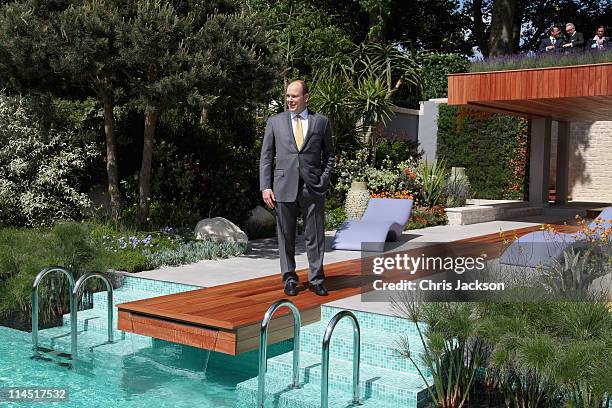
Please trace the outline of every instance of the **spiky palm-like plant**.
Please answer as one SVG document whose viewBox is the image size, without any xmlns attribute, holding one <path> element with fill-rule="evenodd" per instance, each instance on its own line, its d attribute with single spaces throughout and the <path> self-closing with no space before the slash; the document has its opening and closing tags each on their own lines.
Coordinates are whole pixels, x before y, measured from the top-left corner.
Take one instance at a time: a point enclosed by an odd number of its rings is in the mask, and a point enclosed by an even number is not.
<svg viewBox="0 0 612 408">
<path fill-rule="evenodd" d="M 448 177 L 448 172 L 445 160 L 435 160 L 432 163 L 424 162 L 420 164 L 418 173 L 421 181 L 424 204 L 431 208 L 440 202 L 443 198 Z"/>
<path fill-rule="evenodd" d="M 401 337 L 399 341 L 399 351 L 408 358 L 415 367 L 428 387 L 431 399 L 437 406 L 445 408 L 460 408 L 465 405 L 475 381 L 477 372 L 483 363 L 486 352 L 482 339 L 477 336 L 479 329 L 478 316 L 474 313 L 475 309 L 470 303 L 422 303 L 408 297 L 403 297 L 394 301 L 393 306 L 397 313 L 411 320 L 416 326 L 423 349 L 422 361 L 417 361 L 411 350 L 409 337 Z M 423 363 L 431 373 L 433 384 L 428 383 L 428 378 L 419 367 L 419 363 Z"/>
<path fill-rule="evenodd" d="M 605 260 L 598 248 L 590 244 L 583 248 L 579 248 L 571 247 L 563 252 L 562 256 L 558 259 L 554 259 L 552 263 L 544 268 L 542 272 L 543 283 L 555 294 L 570 296 L 586 296 L 593 281 L 607 274 L 608 272 L 605 266 Z"/>
</svg>

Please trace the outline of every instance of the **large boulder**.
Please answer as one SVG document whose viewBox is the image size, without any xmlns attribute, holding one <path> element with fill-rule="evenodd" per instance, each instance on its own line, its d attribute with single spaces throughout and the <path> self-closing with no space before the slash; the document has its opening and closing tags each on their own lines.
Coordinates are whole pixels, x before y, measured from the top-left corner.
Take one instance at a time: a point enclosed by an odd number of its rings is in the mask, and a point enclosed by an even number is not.
<svg viewBox="0 0 612 408">
<path fill-rule="evenodd" d="M 247 234 L 240 229 L 240 228 L 230 221 L 222 217 L 217 217 L 213 218 L 207 218 L 200 221 L 197 224 L 194 231 L 197 239 L 210 239 L 216 241 L 221 241 L 234 242 L 242 244 L 246 244 L 248 240 Z"/>
</svg>

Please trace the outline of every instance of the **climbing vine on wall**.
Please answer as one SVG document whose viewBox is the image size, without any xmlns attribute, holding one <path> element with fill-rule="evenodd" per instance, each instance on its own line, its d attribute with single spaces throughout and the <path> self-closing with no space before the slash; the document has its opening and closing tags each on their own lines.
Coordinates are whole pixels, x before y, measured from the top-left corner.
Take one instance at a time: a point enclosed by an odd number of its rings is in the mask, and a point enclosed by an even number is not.
<svg viewBox="0 0 612 408">
<path fill-rule="evenodd" d="M 500 199 L 523 199 L 526 191 L 528 155 L 528 122 L 524 119 L 506 115 L 502 115 L 445 105 L 440 105 L 438 121 L 437 155 L 446 159 L 449 166 L 465 167 L 471 186 L 473 198 Z"/>
</svg>

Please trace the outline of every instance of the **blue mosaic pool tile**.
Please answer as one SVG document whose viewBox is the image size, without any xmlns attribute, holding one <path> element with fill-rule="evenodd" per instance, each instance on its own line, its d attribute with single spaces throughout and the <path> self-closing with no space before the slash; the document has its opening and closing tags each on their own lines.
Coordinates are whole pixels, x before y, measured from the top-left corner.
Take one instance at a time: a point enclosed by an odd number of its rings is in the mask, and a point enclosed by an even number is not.
<svg viewBox="0 0 612 408">
<path fill-rule="evenodd" d="M 104 331 L 98 330 L 79 331 L 77 339 L 77 345 L 79 352 L 79 356 L 83 358 L 91 358 L 111 354 L 117 356 L 123 356 L 128 355 L 145 348 L 151 347 L 152 343 L 152 339 L 148 337 L 126 332 L 124 338 L 121 331 L 115 330 L 113 334 L 113 343 L 109 345 L 106 329 Z M 69 327 L 62 326 L 39 331 L 39 345 L 63 352 L 67 353 L 71 353 L 71 340 Z"/>
<path fill-rule="evenodd" d="M 428 370 L 422 364 L 418 364 L 422 374 L 426 376 L 427 383 L 422 379 L 414 365 L 410 363 L 409 359 L 401 354 L 399 339 L 404 338 L 408 340 L 414 360 L 421 361 L 422 346 L 415 324 L 399 317 L 359 312 L 354 312 L 360 324 L 361 332 L 361 370 L 360 387 L 367 406 L 378 407 L 402 407 L 419 408 L 428 403 L 430 395 L 427 386 L 431 381 Z M 301 362 L 300 366 L 301 380 L 306 385 L 300 390 L 289 390 L 285 387 L 290 381 L 292 370 L 292 352 L 268 359 L 268 371 L 266 382 L 271 384 L 267 389 L 266 407 L 283 408 L 320 408 L 320 369 L 322 337 L 329 320 L 342 309 L 323 305 L 322 310 L 322 321 L 302 327 L 301 348 Z M 346 407 L 350 398 L 352 382 L 353 332 L 351 321 L 344 319 L 337 324 L 332 339 L 330 353 L 330 407 Z M 238 408 L 254 407 L 257 390 L 257 378 L 238 384 L 239 399 L 245 403 L 239 403 Z"/>
<path fill-rule="evenodd" d="M 408 373 L 419 374 L 419 368 L 427 377 L 430 372 L 422 362 L 422 345 L 420 339 L 413 336 L 405 336 L 367 329 L 361 329 L 361 359 L 362 363 L 374 366 Z M 332 357 L 350 360 L 353 354 L 353 330 L 349 320 L 338 322 L 330 344 L 330 353 Z M 325 321 L 305 326 L 302 330 L 301 345 L 303 351 L 315 354 L 321 354 L 323 334 L 327 325 Z M 402 354 L 402 339 L 409 342 L 412 359 L 419 365 L 418 369 L 408 357 Z"/>
<path fill-rule="evenodd" d="M 399 334 L 418 335 L 417 326 L 409 320 L 400 317 L 360 311 L 351 310 L 357 318 L 361 328 L 365 328 L 383 331 L 387 333 Z M 346 309 L 333 306 L 323 305 L 321 309 L 321 321 L 328 321 L 339 312 Z M 425 323 L 419 323 L 420 331 L 425 331 L 427 327 Z"/>
<path fill-rule="evenodd" d="M 381 401 L 392 402 L 398 406 L 413 405 L 427 393 L 427 388 L 420 376 L 380 368 L 361 364 L 360 369 L 360 394 L 367 398 L 374 398 Z M 330 389 L 338 390 L 348 393 L 352 393 L 352 374 L 353 364 L 349 361 L 330 359 Z M 301 382 L 319 384 L 321 380 L 321 356 L 308 353 L 301 353 L 300 370 Z M 281 378 L 291 378 L 292 372 L 292 357 L 289 353 L 269 359 L 268 364 L 268 372 Z M 427 379 L 430 384 L 431 379 Z"/>
<path fill-rule="evenodd" d="M 320 398 L 321 392 L 319 383 L 308 383 L 303 385 L 302 388 L 295 390 L 287 388 L 288 384 L 285 378 L 274 375 L 268 375 L 266 378 L 266 396 L 264 403 L 264 408 L 320 408 Z M 257 389 L 257 377 L 238 384 L 236 388 L 238 396 L 237 408 L 251 408 L 256 407 Z M 427 400 L 416 401 L 401 405 L 392 402 L 382 401 L 373 396 L 360 396 L 361 407 L 366 408 L 419 408 L 425 405 Z M 330 388 L 329 394 L 329 408 L 346 408 L 350 406 L 352 393 Z"/>
<path fill-rule="evenodd" d="M 116 306 L 121 303 L 187 291 L 201 288 L 197 286 L 155 280 L 124 275 L 122 279 L 122 286 L 113 290 L 113 327 L 117 331 L 118 314 Z M 93 308 L 77 312 L 77 326 L 79 331 L 85 330 L 85 321 L 87 321 L 87 330 L 92 333 L 105 334 L 107 333 L 108 308 L 107 303 L 107 292 L 104 290 L 93 294 Z M 63 327 L 68 331 L 70 327 L 70 313 L 63 316 Z M 132 336 L 138 336 L 131 333 L 125 333 L 128 339 Z M 121 336 L 121 332 L 116 332 Z"/>
<path fill-rule="evenodd" d="M 120 288 L 113 291 L 113 302 L 114 306 L 123 303 L 160 296 L 162 296 L 158 293 L 129 288 Z M 93 307 L 97 309 L 107 309 L 107 291 L 101 291 L 93 294 Z"/>
<path fill-rule="evenodd" d="M 199 286 L 189 285 L 179 283 L 169 282 L 126 275 L 124 275 L 123 280 L 122 288 L 129 289 L 133 289 L 155 293 L 159 295 L 163 295 L 183 292 L 191 290 L 202 289 Z"/>
</svg>

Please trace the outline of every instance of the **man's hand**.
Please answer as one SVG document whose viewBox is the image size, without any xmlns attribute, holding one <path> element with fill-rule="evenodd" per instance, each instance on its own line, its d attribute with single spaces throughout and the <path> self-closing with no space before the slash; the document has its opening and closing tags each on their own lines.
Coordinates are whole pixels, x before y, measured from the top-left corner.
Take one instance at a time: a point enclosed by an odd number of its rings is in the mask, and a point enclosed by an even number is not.
<svg viewBox="0 0 612 408">
<path fill-rule="evenodd" d="M 274 205 L 275 199 L 274 194 L 272 190 L 271 189 L 267 189 L 263 191 L 262 190 L 262 194 L 263 200 L 267 206 L 271 209 L 272 209 L 276 206 Z"/>
</svg>

